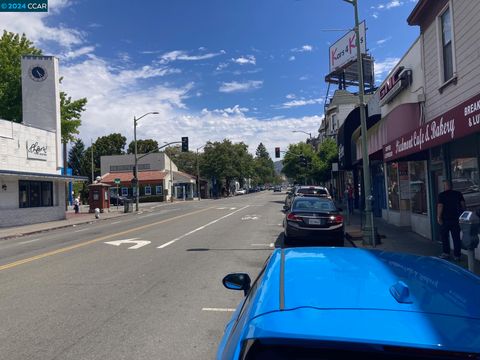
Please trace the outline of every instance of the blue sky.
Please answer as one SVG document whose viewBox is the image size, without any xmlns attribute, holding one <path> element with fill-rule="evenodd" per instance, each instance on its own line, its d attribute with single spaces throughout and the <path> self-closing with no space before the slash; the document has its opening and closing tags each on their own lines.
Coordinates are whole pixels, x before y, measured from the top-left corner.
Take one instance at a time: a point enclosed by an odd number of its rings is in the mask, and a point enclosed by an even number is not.
<svg viewBox="0 0 480 360">
<path fill-rule="evenodd" d="M 80 137 L 89 143 L 90 139 L 118 131 L 132 140 L 132 117 L 153 110 L 161 113 L 142 119 L 138 138 L 153 138 L 160 142 L 179 140 L 181 136 L 190 136 L 191 149 L 203 145 L 206 141 L 227 138 L 248 143 L 252 153 L 260 141 L 266 145 L 272 156 L 275 145 L 285 148 L 291 143 L 305 140 L 305 135 L 291 130 L 299 130 L 316 134 L 321 121 L 327 88 L 324 78 L 328 71 L 328 47 L 340 37 L 344 32 L 327 30 L 352 28 L 354 7 L 341 0 L 173 0 L 148 0 L 140 2 L 117 0 L 49 0 L 50 13 L 0 13 L 0 24 L 8 31 L 23 32 L 48 54 L 59 57 L 63 89 L 74 98 L 87 97 L 89 101 L 83 119 Z M 419 28 L 407 26 L 406 19 L 415 5 L 416 0 L 359 0 L 360 18 L 367 20 L 367 48 L 375 60 L 376 80 L 381 82 L 419 34 Z"/>
</svg>

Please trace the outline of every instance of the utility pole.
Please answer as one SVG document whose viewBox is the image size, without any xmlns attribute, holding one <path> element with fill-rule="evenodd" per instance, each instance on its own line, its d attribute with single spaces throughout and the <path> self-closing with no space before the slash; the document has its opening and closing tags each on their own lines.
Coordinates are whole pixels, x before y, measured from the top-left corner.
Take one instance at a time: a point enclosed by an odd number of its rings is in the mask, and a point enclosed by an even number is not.
<svg viewBox="0 0 480 360">
<path fill-rule="evenodd" d="M 91 179 L 92 185 L 94 182 L 94 159 L 93 154 L 94 148 L 93 141 L 91 138 Z"/>
<path fill-rule="evenodd" d="M 363 61 L 361 53 L 359 28 L 358 7 L 358 0 L 343 0 L 349 3 L 354 7 L 356 47 L 357 53 L 358 72 L 359 80 L 359 105 L 360 111 L 361 133 L 362 153 L 363 173 L 365 208 L 366 219 L 363 231 L 363 240 L 364 244 L 369 244 L 375 246 L 375 233 L 373 216 L 372 211 L 372 200 L 371 191 L 370 172 L 368 150 L 368 143 L 366 119 L 366 112 L 364 100 L 364 95 L 365 91 L 364 87 L 363 66 Z"/>
</svg>

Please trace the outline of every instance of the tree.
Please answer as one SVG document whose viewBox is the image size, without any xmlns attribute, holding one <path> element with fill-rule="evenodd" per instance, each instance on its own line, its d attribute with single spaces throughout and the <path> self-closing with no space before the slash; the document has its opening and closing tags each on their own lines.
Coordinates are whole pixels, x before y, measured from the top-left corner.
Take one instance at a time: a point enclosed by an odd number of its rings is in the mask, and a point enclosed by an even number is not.
<svg viewBox="0 0 480 360">
<path fill-rule="evenodd" d="M 88 176 L 88 174 L 84 173 L 82 167 L 82 158 L 86 155 L 85 150 L 85 145 L 81 139 L 77 139 L 75 143 L 68 153 L 68 167 L 72 168 L 73 175 L 78 176 Z"/>
<path fill-rule="evenodd" d="M 290 144 L 283 160 L 283 167 L 282 172 L 288 177 L 299 183 L 303 184 L 312 183 L 313 175 L 316 174 L 321 166 L 321 162 L 314 150 L 312 146 L 303 142 L 296 144 Z"/>
<path fill-rule="evenodd" d="M 0 41 L 0 118 L 17 122 L 22 122 L 22 100 L 21 77 L 21 55 L 42 55 L 42 51 L 34 47 L 32 42 L 25 37 L 27 36 L 4 31 Z"/>
<path fill-rule="evenodd" d="M 192 152 L 193 151 L 183 152 L 181 150 L 181 146 L 169 146 L 164 150 L 167 155 L 177 167 L 179 171 L 181 171 L 191 175 L 196 175 L 197 171 L 196 170 L 196 164 L 197 160 L 196 153 Z"/>
<path fill-rule="evenodd" d="M 94 177 L 100 176 L 100 169 L 101 161 L 100 163 L 101 156 L 116 155 L 121 155 L 125 153 L 124 149 L 126 145 L 126 138 L 119 133 L 113 133 L 108 135 L 100 137 L 93 143 Z M 81 168 L 83 173 L 90 177 L 91 171 L 91 154 L 92 148 L 88 147 L 85 151 L 81 164 Z"/>
<path fill-rule="evenodd" d="M 318 157 L 320 161 L 320 167 L 313 173 L 313 177 L 319 182 L 324 182 L 331 178 L 332 163 L 338 161 L 338 147 L 336 141 L 330 138 L 328 138 L 319 145 L 318 152 Z"/>
<path fill-rule="evenodd" d="M 159 146 L 157 141 L 152 139 L 146 139 L 144 140 L 137 140 L 137 153 L 140 154 L 145 154 L 151 152 L 158 152 L 158 150 Z M 135 142 L 131 141 L 129 145 L 128 144 L 127 154 L 134 154 L 135 152 Z"/>
<path fill-rule="evenodd" d="M 217 193 L 223 184 L 228 194 L 232 181 L 237 180 L 243 187 L 245 178 L 250 178 L 253 174 L 253 159 L 252 155 L 248 153 L 248 146 L 242 142 L 235 144 L 225 138 L 222 142 L 208 142 L 204 149 L 204 153 L 202 157 L 201 166 L 201 173 L 205 176 L 211 178 L 215 178 L 217 182 Z"/>
<path fill-rule="evenodd" d="M 253 166 L 254 166 L 254 182 L 257 184 L 263 184 L 275 182 L 275 172 L 274 163 L 269 154 L 263 143 L 260 143 L 257 148 Z"/>
</svg>

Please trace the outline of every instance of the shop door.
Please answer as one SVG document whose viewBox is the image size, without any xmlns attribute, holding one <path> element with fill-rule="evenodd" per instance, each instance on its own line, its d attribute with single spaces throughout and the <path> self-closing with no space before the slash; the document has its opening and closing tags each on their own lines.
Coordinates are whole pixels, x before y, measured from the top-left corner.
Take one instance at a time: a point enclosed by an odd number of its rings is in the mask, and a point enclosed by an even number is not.
<svg viewBox="0 0 480 360">
<path fill-rule="evenodd" d="M 437 221 L 437 201 L 439 193 L 443 191 L 443 182 L 445 174 L 444 173 L 443 162 L 435 162 L 431 161 L 431 172 L 430 170 L 431 188 L 430 204 L 431 212 L 432 234 L 432 239 L 436 241 L 440 241 L 440 236 L 439 229 Z"/>
</svg>

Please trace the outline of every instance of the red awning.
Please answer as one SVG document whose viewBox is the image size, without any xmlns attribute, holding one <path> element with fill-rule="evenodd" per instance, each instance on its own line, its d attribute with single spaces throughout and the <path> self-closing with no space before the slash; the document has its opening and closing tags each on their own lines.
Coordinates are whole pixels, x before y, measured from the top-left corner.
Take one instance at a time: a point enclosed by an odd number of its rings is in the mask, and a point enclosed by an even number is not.
<svg viewBox="0 0 480 360">
<path fill-rule="evenodd" d="M 480 93 L 473 97 L 416 129 L 407 133 L 384 145 L 383 149 L 384 161 L 391 161 L 409 155 L 449 142 L 480 131 Z"/>
</svg>

